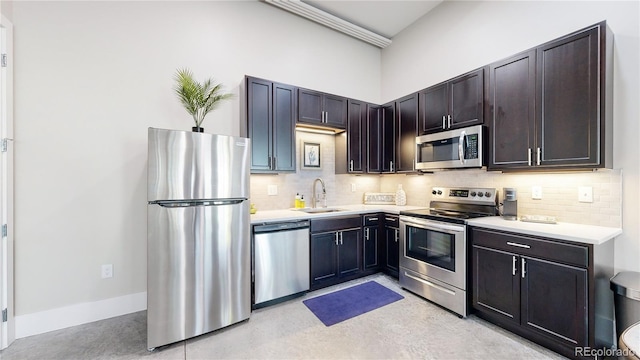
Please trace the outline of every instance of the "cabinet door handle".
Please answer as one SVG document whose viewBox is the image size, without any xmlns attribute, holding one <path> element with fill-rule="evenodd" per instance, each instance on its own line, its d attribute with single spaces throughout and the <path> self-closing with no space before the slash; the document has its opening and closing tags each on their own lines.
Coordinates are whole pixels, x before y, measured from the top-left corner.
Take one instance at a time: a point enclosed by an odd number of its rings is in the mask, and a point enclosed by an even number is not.
<svg viewBox="0 0 640 360">
<path fill-rule="evenodd" d="M 397 229 L 395 229 L 395 242 L 398 242 L 399 236 L 399 230 Z"/>
<path fill-rule="evenodd" d="M 452 123 L 452 119 L 451 115 L 449 115 L 447 116 L 448 122 L 448 128 L 450 128 Z"/>
<path fill-rule="evenodd" d="M 353 171 L 354 167 L 354 163 L 353 160 L 350 160 L 350 166 L 349 171 Z"/>
<path fill-rule="evenodd" d="M 446 115 L 443 115 L 442 120 L 442 128 L 443 130 L 446 129 Z"/>
<path fill-rule="evenodd" d="M 336 246 L 339 245 L 339 234 L 337 231 L 335 234 L 335 242 Z"/>
<path fill-rule="evenodd" d="M 390 172 L 393 172 L 394 170 L 393 165 L 393 161 L 390 161 Z"/>
<path fill-rule="evenodd" d="M 535 165 L 540 165 L 541 161 L 541 149 L 539 146 L 537 149 L 537 164 Z"/>
<path fill-rule="evenodd" d="M 393 218 L 385 217 L 385 220 L 388 221 L 394 221 L 397 219 Z"/>
<path fill-rule="evenodd" d="M 365 240 L 368 241 L 369 239 L 369 230 L 370 230 L 369 228 L 365 228 Z"/>
<path fill-rule="evenodd" d="M 369 218 L 369 221 L 376 221 L 379 219 L 376 217 L 372 217 L 374 218 Z"/>
<path fill-rule="evenodd" d="M 517 265 L 517 260 L 516 256 L 512 256 L 512 275 L 515 276 L 516 274 L 517 268 L 516 263 Z"/>
<path fill-rule="evenodd" d="M 521 244 L 512 242 L 508 242 L 505 244 L 512 246 L 528 249 L 532 248 L 530 246 L 530 245 Z"/>
<path fill-rule="evenodd" d="M 521 265 L 522 269 L 521 274 L 521 276 L 524 280 L 526 271 L 525 266 L 526 260 L 523 258 L 522 257 Z"/>
<path fill-rule="evenodd" d="M 343 245 L 343 232 L 340 232 L 340 245 Z"/>
<path fill-rule="evenodd" d="M 528 148 L 528 153 L 527 151 L 528 159 L 528 166 L 532 166 L 532 159 L 531 148 Z"/>
</svg>

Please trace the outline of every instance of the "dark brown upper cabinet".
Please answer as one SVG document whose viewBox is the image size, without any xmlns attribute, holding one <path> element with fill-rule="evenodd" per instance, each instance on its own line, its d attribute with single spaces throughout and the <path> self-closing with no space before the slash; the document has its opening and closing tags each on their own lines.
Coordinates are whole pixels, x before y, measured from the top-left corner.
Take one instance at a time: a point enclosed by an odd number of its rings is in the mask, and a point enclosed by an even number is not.
<svg viewBox="0 0 640 360">
<path fill-rule="evenodd" d="M 266 173 L 295 172 L 296 168 L 295 143 L 295 122 L 297 98 L 295 87 L 252 77 L 246 77 L 247 105 L 247 135 L 251 140 L 251 173 Z"/>
<path fill-rule="evenodd" d="M 484 68 L 465 74 L 445 82 L 425 89 L 419 92 L 419 112 L 420 134 L 424 134 L 480 124 L 484 121 L 483 111 L 484 107 Z"/>
<path fill-rule="evenodd" d="M 490 65 L 489 113 L 492 138 L 488 168 L 496 170 L 539 170 L 595 168 L 612 167 L 612 35 L 607 24 L 603 22 L 542 45 L 528 52 Z"/>
<path fill-rule="evenodd" d="M 335 144 L 336 144 L 335 155 L 335 174 L 353 173 L 356 174 L 365 172 L 366 168 L 367 148 L 367 132 L 366 128 L 367 124 L 367 119 L 368 103 L 350 99 L 348 101 L 348 112 L 346 132 L 336 135 Z"/>
<path fill-rule="evenodd" d="M 366 169 L 367 173 L 394 173 L 396 169 L 396 134 L 397 130 L 395 114 L 396 104 L 394 101 L 380 106 L 368 105 L 367 126 L 367 165 Z"/>
<path fill-rule="evenodd" d="M 396 135 L 396 157 L 395 172 L 415 172 L 415 162 L 416 140 L 418 125 L 418 92 L 396 100 L 396 126 L 397 130 Z"/>
<path fill-rule="evenodd" d="M 381 146 L 382 140 L 381 136 L 382 130 L 382 117 L 381 113 L 382 109 L 381 106 L 369 105 L 367 107 L 366 145 L 366 173 L 382 173 L 382 151 Z"/>
<path fill-rule="evenodd" d="M 380 149 L 381 163 L 381 173 L 394 173 L 396 169 L 396 143 L 397 135 L 396 137 L 397 130 L 395 114 L 396 112 L 396 102 L 391 102 L 381 106 L 380 112 L 381 120 Z"/>
<path fill-rule="evenodd" d="M 339 129 L 345 129 L 347 120 L 347 99 L 343 97 L 301 88 L 298 88 L 298 115 L 297 122 L 301 124 L 305 124 L 313 126 L 328 127 Z"/>
<path fill-rule="evenodd" d="M 490 131 L 489 168 L 503 168 L 529 166 L 530 149 L 534 147 L 535 137 L 534 117 L 535 113 L 535 51 L 529 51 L 489 65 L 489 114 L 488 119 Z"/>
</svg>

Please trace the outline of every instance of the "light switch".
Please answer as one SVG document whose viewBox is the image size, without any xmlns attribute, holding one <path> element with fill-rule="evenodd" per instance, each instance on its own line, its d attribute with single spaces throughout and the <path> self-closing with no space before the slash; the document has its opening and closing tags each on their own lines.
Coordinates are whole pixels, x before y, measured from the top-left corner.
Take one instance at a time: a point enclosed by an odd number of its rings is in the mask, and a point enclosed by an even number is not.
<svg viewBox="0 0 640 360">
<path fill-rule="evenodd" d="M 533 186 L 532 189 L 532 199 L 536 199 L 537 200 L 542 199 L 542 187 L 540 186 Z"/>
<path fill-rule="evenodd" d="M 593 191 L 592 187 L 586 186 L 582 186 L 578 188 L 579 195 L 578 193 L 578 200 L 579 202 L 592 203 L 593 201 Z"/>
<path fill-rule="evenodd" d="M 270 196 L 275 196 L 278 194 L 278 190 L 277 185 L 268 185 L 267 191 L 267 195 Z"/>
</svg>

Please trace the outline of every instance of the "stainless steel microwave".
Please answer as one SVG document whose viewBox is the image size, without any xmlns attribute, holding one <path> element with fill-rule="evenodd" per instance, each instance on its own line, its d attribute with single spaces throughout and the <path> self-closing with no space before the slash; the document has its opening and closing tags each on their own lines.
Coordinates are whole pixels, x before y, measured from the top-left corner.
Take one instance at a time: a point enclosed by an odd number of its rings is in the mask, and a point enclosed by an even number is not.
<svg viewBox="0 0 640 360">
<path fill-rule="evenodd" d="M 416 170 L 421 170 L 425 171 L 443 169 L 468 168 L 479 168 L 483 166 L 484 133 L 484 129 L 482 125 L 474 126 L 441 132 L 419 136 L 416 139 L 415 166 Z"/>
</svg>

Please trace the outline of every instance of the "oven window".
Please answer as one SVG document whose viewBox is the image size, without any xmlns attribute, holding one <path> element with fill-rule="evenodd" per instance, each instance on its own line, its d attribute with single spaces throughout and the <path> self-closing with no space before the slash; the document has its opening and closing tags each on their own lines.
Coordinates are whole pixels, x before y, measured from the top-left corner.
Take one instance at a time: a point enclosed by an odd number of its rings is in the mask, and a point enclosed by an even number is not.
<svg viewBox="0 0 640 360">
<path fill-rule="evenodd" d="M 406 256 L 413 259 L 446 269 L 451 271 L 455 271 L 455 235 L 442 232 L 409 226 L 407 226 L 406 247 Z"/>
</svg>

